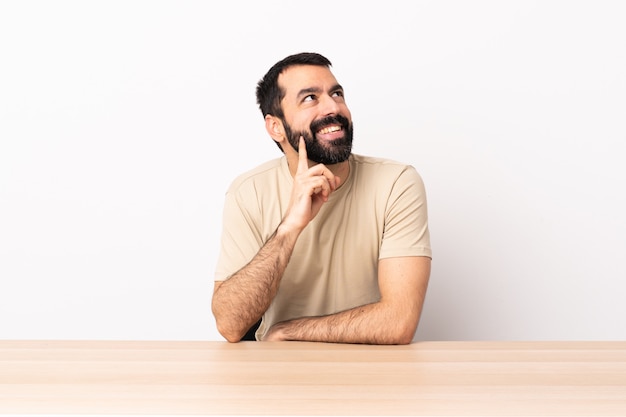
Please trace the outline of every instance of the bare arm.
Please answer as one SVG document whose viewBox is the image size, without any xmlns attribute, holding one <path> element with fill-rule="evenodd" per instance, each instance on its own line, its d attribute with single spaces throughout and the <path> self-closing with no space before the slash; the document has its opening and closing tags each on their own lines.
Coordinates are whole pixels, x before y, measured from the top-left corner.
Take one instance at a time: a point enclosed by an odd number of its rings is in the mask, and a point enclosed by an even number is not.
<svg viewBox="0 0 626 417">
<path fill-rule="evenodd" d="M 418 325 L 429 280 L 431 260 L 427 257 L 399 257 L 380 260 L 378 269 L 381 298 L 379 302 L 365 305 L 327 316 L 299 318 L 275 324 L 269 331 L 264 340 L 268 341 L 281 340 L 290 340 L 349 343 L 384 344 L 406 344 L 411 343 Z"/>
<path fill-rule="evenodd" d="M 309 168 L 304 141 L 301 138 L 298 166 L 295 177 L 289 207 L 281 223 L 275 232 L 249 263 L 224 281 L 215 283 L 212 301 L 212 308 L 218 330 L 229 342 L 238 342 L 246 332 L 265 312 L 274 298 L 300 233 L 319 211 L 330 195 L 339 185 L 340 179 L 332 174 L 326 167 L 320 164 Z"/>
<path fill-rule="evenodd" d="M 215 282 L 212 304 L 212 310 L 216 320 L 218 330 L 229 342 L 238 342 L 248 329 L 259 319 L 269 306 L 277 291 L 281 278 L 288 263 L 298 235 L 280 227 L 261 249 L 251 262 L 227 280 L 223 282 Z"/>
</svg>

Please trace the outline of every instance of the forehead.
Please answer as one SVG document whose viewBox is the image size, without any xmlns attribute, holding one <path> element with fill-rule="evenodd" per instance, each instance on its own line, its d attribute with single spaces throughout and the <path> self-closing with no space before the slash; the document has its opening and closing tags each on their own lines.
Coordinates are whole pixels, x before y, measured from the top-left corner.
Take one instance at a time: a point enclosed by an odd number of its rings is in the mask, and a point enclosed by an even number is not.
<svg viewBox="0 0 626 417">
<path fill-rule="evenodd" d="M 314 88 L 324 90 L 335 87 L 338 84 L 336 79 L 329 68 L 323 66 L 305 65 L 298 65 L 287 68 L 279 75 L 278 84 L 285 94 L 285 97 L 292 97 L 298 94 L 301 90 Z"/>
</svg>

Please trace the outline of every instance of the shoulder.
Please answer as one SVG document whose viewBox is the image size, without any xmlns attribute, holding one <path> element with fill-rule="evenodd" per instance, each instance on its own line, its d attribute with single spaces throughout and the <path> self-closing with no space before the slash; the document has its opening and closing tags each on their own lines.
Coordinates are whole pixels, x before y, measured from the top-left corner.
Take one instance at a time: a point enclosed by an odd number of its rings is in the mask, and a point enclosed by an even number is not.
<svg viewBox="0 0 626 417">
<path fill-rule="evenodd" d="M 240 174 L 232 181 L 228 189 L 228 193 L 239 192 L 237 191 L 245 190 L 251 187 L 254 188 L 260 184 L 264 184 L 275 180 L 285 174 L 283 173 L 286 163 L 284 156 L 266 162 Z"/>
<path fill-rule="evenodd" d="M 391 159 L 353 154 L 351 158 L 354 170 L 358 173 L 358 176 L 374 176 L 379 179 L 393 180 L 399 177 L 405 177 L 420 181 L 421 179 L 419 174 L 413 165 Z"/>
</svg>

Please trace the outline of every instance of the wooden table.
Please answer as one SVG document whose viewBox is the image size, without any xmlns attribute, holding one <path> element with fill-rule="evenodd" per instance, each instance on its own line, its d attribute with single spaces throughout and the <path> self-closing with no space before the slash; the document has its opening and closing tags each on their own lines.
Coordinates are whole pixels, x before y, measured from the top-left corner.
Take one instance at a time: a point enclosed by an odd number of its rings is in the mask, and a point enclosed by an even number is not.
<svg viewBox="0 0 626 417">
<path fill-rule="evenodd" d="M 204 341 L 0 341 L 0 414 L 53 414 L 244 415 L 406 415 L 511 416 L 515 415 L 626 416 L 626 342 L 419 342 L 406 346 L 376 346 L 289 342 L 242 342 L 237 344 Z"/>
</svg>

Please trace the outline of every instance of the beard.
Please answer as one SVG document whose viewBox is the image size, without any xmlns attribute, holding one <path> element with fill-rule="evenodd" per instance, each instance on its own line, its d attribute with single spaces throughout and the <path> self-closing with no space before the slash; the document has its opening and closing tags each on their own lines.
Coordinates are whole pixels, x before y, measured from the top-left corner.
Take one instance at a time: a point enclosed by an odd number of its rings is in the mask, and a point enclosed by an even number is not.
<svg viewBox="0 0 626 417">
<path fill-rule="evenodd" d="M 314 162 L 330 165 L 342 162 L 348 159 L 351 153 L 353 137 L 353 126 L 348 119 L 340 115 L 329 116 L 311 123 L 309 131 L 293 131 L 286 121 L 282 120 L 288 141 L 297 152 L 299 149 L 299 140 L 301 136 L 304 138 L 307 152 L 307 158 Z M 329 142 L 317 140 L 314 133 L 325 127 L 333 124 L 339 124 L 342 128 L 344 136 Z"/>
</svg>

